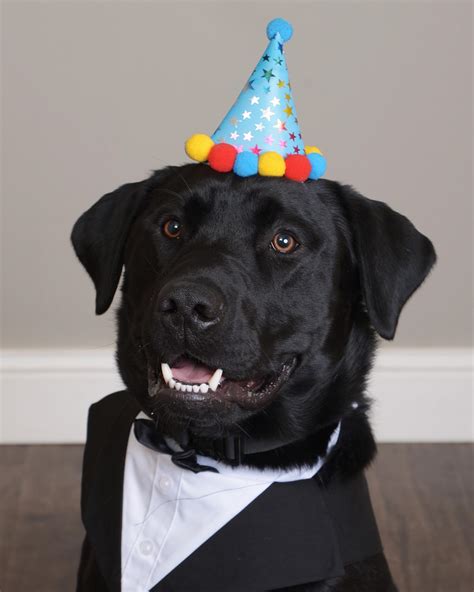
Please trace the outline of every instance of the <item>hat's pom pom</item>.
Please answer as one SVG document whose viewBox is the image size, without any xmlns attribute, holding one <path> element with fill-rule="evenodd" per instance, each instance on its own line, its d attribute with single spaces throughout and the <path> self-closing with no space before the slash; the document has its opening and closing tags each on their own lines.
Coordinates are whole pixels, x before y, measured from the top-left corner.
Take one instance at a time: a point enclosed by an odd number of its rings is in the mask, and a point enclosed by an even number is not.
<svg viewBox="0 0 474 592">
<path fill-rule="evenodd" d="M 230 172 L 232 169 L 236 160 L 237 152 L 236 148 L 232 145 L 223 142 L 214 145 L 210 151 L 208 159 L 211 168 L 219 172 Z"/>
<path fill-rule="evenodd" d="M 212 147 L 214 146 L 214 142 L 208 135 L 204 134 L 194 134 L 186 141 L 185 146 L 185 150 L 187 155 L 193 160 L 200 162 L 204 162 L 208 160 L 208 157 Z"/>
<path fill-rule="evenodd" d="M 317 153 L 322 155 L 322 152 L 318 147 L 314 146 L 305 146 L 305 154 L 308 155 L 312 153 Z"/>
<path fill-rule="evenodd" d="M 268 39 L 271 40 L 278 34 L 279 34 L 282 42 L 284 43 L 290 40 L 292 36 L 293 32 L 293 27 L 289 22 L 284 19 L 280 18 L 276 18 L 268 23 L 266 31 Z"/>
<path fill-rule="evenodd" d="M 280 177 L 284 176 L 286 167 L 284 158 L 278 153 L 273 151 L 269 151 L 264 153 L 259 156 L 258 167 L 258 173 L 263 176 L 271 176 Z"/>
<path fill-rule="evenodd" d="M 327 165 L 325 157 L 319 152 L 314 151 L 306 155 L 310 162 L 311 166 L 311 171 L 309 175 L 310 179 L 316 180 L 323 176 L 326 170 Z"/>
<path fill-rule="evenodd" d="M 312 168 L 311 163 L 307 156 L 300 154 L 292 154 L 286 157 L 285 163 L 286 167 L 285 174 L 286 177 L 292 180 L 302 182 L 306 181 L 310 175 Z"/>
<path fill-rule="evenodd" d="M 238 176 L 246 177 L 258 174 L 258 155 L 252 152 L 248 151 L 244 151 L 237 154 L 236 159 L 234 163 L 233 170 Z"/>
</svg>

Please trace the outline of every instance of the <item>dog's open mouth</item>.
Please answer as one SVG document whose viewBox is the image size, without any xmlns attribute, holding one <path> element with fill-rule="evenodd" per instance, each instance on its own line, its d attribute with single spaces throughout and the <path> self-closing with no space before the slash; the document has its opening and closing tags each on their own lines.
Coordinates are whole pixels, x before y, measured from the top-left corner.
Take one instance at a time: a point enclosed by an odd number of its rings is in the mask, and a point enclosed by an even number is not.
<svg viewBox="0 0 474 592">
<path fill-rule="evenodd" d="M 222 368 L 211 368 L 188 356 L 182 356 L 170 365 L 166 363 L 161 363 L 161 372 L 157 372 L 149 367 L 148 389 L 150 397 L 164 397 L 184 400 L 188 403 L 210 402 L 235 403 L 241 407 L 248 410 L 260 408 L 272 399 L 289 377 L 296 364 L 296 358 L 293 358 L 281 366 L 278 371 L 270 376 L 259 378 L 250 378 L 246 380 L 236 380 L 226 377 L 225 372 Z"/>
</svg>

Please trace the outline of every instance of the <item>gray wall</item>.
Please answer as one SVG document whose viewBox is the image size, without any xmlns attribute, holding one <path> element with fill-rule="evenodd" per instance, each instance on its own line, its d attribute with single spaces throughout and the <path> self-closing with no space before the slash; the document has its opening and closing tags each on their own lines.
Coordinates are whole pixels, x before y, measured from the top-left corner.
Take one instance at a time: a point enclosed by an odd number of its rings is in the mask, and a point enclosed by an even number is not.
<svg viewBox="0 0 474 592">
<path fill-rule="evenodd" d="M 471 342 L 472 231 L 471 226 L 471 102 L 471 4 L 458 2 L 289 2 L 152 3 L 138 2 L 22 2 L 3 3 L 3 199 L 3 347 L 103 347 L 113 344 L 114 314 L 94 319 L 92 286 L 69 247 L 68 236 L 75 218 L 101 195 L 124 182 L 144 178 L 152 168 L 185 161 L 182 143 L 192 132 L 212 132 L 242 86 L 266 45 L 265 26 L 270 17 L 281 16 L 291 19 L 296 33 L 286 49 L 295 99 L 306 143 L 321 146 L 329 161 L 328 177 L 354 184 L 363 194 L 385 201 L 412 219 L 435 242 L 440 260 L 434 272 L 405 309 L 397 339 L 398 346 L 464 346 Z"/>
</svg>

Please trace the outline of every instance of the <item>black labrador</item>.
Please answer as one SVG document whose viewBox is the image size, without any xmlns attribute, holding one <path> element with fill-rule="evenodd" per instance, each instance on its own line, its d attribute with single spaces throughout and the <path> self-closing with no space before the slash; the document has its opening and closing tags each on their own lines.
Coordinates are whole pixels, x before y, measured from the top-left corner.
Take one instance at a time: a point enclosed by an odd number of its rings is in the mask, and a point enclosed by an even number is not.
<svg viewBox="0 0 474 592">
<path fill-rule="evenodd" d="M 96 286 L 96 314 L 104 313 L 110 307 L 124 267 L 121 303 L 118 310 L 118 365 L 127 390 L 154 421 L 158 431 L 184 443 L 192 441 L 193 449 L 227 462 L 236 462 L 214 443 L 233 439 L 247 445 L 249 454 L 239 454 L 238 462 L 256 467 L 287 467 L 311 463 L 324 452 L 330 431 L 341 421 L 340 436 L 323 469 L 319 482 L 349 482 L 362 473 L 375 455 L 376 448 L 367 415 L 369 404 L 365 391 L 378 336 L 393 339 L 402 307 L 428 274 L 436 259 L 432 244 L 409 220 L 383 203 L 367 199 L 348 186 L 329 180 L 298 182 L 260 176 L 245 178 L 215 172 L 205 165 L 195 164 L 158 170 L 146 181 L 127 184 L 103 197 L 76 222 L 71 239 L 77 254 Z M 284 590 L 382 592 L 395 589 L 382 552 L 345 565 L 345 574 L 308 584 L 288 587 Z M 101 589 L 92 580 L 82 589 Z"/>
</svg>

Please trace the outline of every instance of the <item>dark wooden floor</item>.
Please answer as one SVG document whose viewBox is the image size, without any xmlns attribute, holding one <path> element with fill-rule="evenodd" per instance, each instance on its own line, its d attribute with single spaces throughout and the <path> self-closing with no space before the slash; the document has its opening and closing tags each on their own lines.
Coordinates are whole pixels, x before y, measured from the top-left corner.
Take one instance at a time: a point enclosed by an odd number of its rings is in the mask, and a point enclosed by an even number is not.
<svg viewBox="0 0 474 592">
<path fill-rule="evenodd" d="M 401 592 L 471 592 L 474 588 L 472 567 L 473 563 L 473 447 L 466 444 L 449 445 L 423 444 L 381 445 L 378 459 L 368 473 L 373 500 L 388 559 Z M 74 581 L 82 532 L 79 516 L 79 492 L 82 446 L 2 446 L 0 450 L 0 592 L 66 592 L 74 590 Z"/>
</svg>

